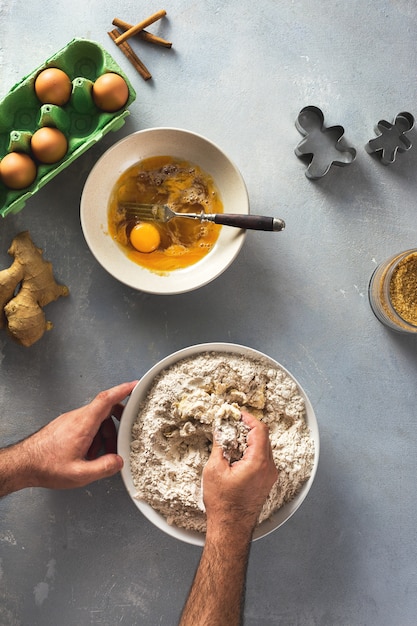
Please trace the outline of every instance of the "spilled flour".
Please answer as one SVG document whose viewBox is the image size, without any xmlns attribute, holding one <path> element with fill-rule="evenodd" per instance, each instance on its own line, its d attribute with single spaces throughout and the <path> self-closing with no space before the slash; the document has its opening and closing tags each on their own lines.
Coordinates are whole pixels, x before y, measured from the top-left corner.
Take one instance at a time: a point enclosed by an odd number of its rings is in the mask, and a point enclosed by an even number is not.
<svg viewBox="0 0 417 626">
<path fill-rule="evenodd" d="M 245 451 L 247 428 L 239 417 L 242 408 L 269 425 L 273 455 L 279 474 L 259 517 L 259 523 L 268 518 L 276 510 L 295 496 L 312 471 L 314 459 L 314 444 L 305 421 L 305 409 L 304 400 L 295 383 L 284 370 L 271 366 L 269 361 L 238 355 L 215 352 L 208 352 L 180 361 L 162 372 L 155 380 L 133 426 L 130 459 L 133 481 L 137 490 L 136 497 L 146 502 L 165 517 L 168 523 L 191 530 L 205 532 L 206 518 L 202 498 L 201 481 L 202 471 L 209 458 L 213 437 L 222 445 L 225 457 L 232 462 L 240 458 Z"/>
</svg>

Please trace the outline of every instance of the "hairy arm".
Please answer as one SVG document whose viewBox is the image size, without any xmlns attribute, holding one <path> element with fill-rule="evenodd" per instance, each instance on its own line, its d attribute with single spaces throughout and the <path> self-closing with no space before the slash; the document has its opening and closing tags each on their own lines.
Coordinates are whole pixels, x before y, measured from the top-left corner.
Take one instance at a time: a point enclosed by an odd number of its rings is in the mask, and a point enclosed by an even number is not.
<svg viewBox="0 0 417 626">
<path fill-rule="evenodd" d="M 242 417 L 250 429 L 247 440 L 248 447 L 242 459 L 230 465 L 223 455 L 221 447 L 214 443 L 212 453 L 203 473 L 203 493 L 207 516 L 207 530 L 205 544 L 200 562 L 181 619 L 180 626 L 236 626 L 241 623 L 248 559 L 253 532 L 264 501 L 277 478 L 277 471 L 273 460 L 268 428 L 246 412 Z"/>
<path fill-rule="evenodd" d="M 208 532 L 203 552 L 181 620 L 180 626 L 239 626 L 243 610 L 246 574 L 251 540 L 251 532 L 246 539 L 238 540 L 234 532 L 224 532 L 226 533 L 211 536 Z"/>
<path fill-rule="evenodd" d="M 99 393 L 92 402 L 83 407 L 63 414 L 29 437 L 15 444 L 0 450 L 0 497 L 27 487 L 42 487 L 62 489 L 80 487 L 98 479 L 111 476 L 121 469 L 124 460 L 116 453 L 114 425 L 110 417 L 111 413 L 120 414 L 122 410 L 120 404 L 132 391 L 137 382 L 136 381 L 119 385 Z"/>
</svg>

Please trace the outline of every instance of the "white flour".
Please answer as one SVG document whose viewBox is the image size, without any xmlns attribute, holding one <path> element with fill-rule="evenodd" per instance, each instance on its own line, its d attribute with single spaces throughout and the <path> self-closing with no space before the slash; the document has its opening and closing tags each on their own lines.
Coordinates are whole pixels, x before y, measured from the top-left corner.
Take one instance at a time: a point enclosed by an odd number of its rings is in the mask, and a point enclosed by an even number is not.
<svg viewBox="0 0 417 626">
<path fill-rule="evenodd" d="M 295 383 L 286 373 L 263 360 L 237 355 L 211 352 L 184 359 L 161 373 L 152 386 L 133 426 L 130 459 L 132 475 L 138 498 L 144 500 L 163 515 L 169 523 L 183 528 L 205 532 L 206 520 L 201 489 L 201 474 L 210 453 L 214 433 L 224 450 L 224 455 L 231 461 L 239 459 L 246 447 L 246 427 L 240 420 L 240 410 L 244 409 L 268 424 L 274 460 L 280 476 L 272 489 L 259 518 L 259 523 L 295 496 L 311 473 L 314 459 L 314 444 L 305 421 L 304 401 Z"/>
</svg>

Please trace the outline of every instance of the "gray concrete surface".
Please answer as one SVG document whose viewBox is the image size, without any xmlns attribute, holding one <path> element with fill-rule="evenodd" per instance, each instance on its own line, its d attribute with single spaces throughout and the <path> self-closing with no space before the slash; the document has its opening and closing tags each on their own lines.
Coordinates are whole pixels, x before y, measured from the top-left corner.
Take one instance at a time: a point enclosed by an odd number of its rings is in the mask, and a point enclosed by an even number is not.
<svg viewBox="0 0 417 626">
<path fill-rule="evenodd" d="M 416 47 L 417 8 L 413 0 L 250 2 L 246 0 L 192 2 L 169 0 L 163 5 L 104 0 L 84 2 L 0 0 L 0 95 L 74 37 L 86 37 L 104 45 L 130 77 L 138 93 L 125 127 L 103 139 L 32 198 L 23 211 L 0 222 L 0 265 L 8 266 L 7 249 L 14 234 L 26 229 L 54 266 L 56 277 L 70 287 L 71 296 L 47 307 L 55 328 L 30 349 L 20 348 L 0 332 L 0 432 L 3 445 L 30 433 L 64 411 L 87 402 L 98 390 L 140 375 L 169 352 L 197 342 L 224 341 L 244 344 L 270 354 L 292 372 L 307 392 L 316 412 L 321 434 L 321 459 L 315 482 L 306 502 L 284 527 L 253 545 L 248 573 L 245 623 L 249 626 L 414 626 L 417 618 L 416 499 L 416 339 L 389 332 L 374 317 L 367 299 L 368 282 L 376 265 L 392 254 L 416 246 L 417 137 L 412 131 L 413 148 L 387 168 L 364 150 L 380 118 L 391 121 L 401 110 L 417 114 Z M 201 133 L 220 145 L 238 165 L 246 182 L 253 213 L 273 214 L 285 219 L 288 228 L 280 234 L 250 232 L 236 261 L 222 276 L 198 291 L 166 298 L 139 293 L 115 281 L 96 262 L 85 244 L 79 221 L 79 200 L 89 171 L 108 146 L 133 131 L 156 126 L 175 126 Z M 0 625 L 5 626 L 169 625 L 177 623 L 201 550 L 176 541 L 157 530 L 134 508 L 118 476 L 76 491 L 59 492 L 31 489 L 11 495 L 0 502 Z M 310 181 L 294 151 L 301 137 L 294 124 L 300 110 L 310 104 L 322 109 L 327 126 L 342 124 L 347 142 L 358 150 L 355 162 L 344 168 L 334 168 L 320 181 Z M 174 41 L 172 50 L 153 47 L 137 40 L 131 43 L 154 77 L 145 84 L 107 36 L 114 16 L 135 23 L 162 7 L 168 17 L 148 30 Z"/>
</svg>

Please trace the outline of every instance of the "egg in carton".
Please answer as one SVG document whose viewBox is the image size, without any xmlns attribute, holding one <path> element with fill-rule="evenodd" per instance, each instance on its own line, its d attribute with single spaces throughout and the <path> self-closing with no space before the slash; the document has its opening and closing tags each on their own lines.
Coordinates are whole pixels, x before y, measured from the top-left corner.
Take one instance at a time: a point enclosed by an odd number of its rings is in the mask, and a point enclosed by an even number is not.
<svg viewBox="0 0 417 626">
<path fill-rule="evenodd" d="M 76 38 L 15 85 L 0 103 L 0 215 L 4 217 L 9 214 L 19 212 L 31 196 L 110 131 L 116 131 L 122 127 L 129 112 L 127 107 L 136 99 L 136 94 L 128 78 L 111 56 L 101 45 L 89 40 Z"/>
</svg>

